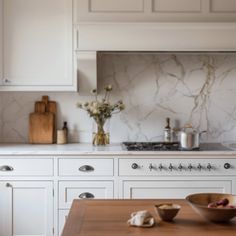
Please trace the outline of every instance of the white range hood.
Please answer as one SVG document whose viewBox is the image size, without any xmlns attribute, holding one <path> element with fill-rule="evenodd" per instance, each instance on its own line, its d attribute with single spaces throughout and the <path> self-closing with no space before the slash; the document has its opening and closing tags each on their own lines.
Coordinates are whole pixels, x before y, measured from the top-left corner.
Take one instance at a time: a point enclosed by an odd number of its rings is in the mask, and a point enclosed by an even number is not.
<svg viewBox="0 0 236 236">
<path fill-rule="evenodd" d="M 236 51 L 236 23 L 149 23 L 93 23 L 83 23 L 78 25 L 78 50 L 87 51 Z"/>
<path fill-rule="evenodd" d="M 77 33 L 76 44 L 78 59 L 78 63 L 79 91 L 83 93 L 89 91 L 89 89 L 97 87 L 97 52 L 102 51 L 122 52 L 126 51 L 131 52 L 211 52 L 236 52 L 236 23 L 149 23 L 96 23 L 91 22 L 78 24 Z"/>
</svg>

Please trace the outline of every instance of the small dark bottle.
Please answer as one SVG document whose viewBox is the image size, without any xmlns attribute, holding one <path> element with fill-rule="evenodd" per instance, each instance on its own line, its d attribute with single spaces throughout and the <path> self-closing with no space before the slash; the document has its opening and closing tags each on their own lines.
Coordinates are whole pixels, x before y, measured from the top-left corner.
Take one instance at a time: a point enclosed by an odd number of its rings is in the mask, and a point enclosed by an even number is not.
<svg viewBox="0 0 236 236">
<path fill-rule="evenodd" d="M 166 118 L 166 125 L 164 129 L 164 142 L 171 142 L 171 138 L 172 140 L 171 135 L 171 131 L 170 122 L 170 118 Z"/>
<path fill-rule="evenodd" d="M 63 125 L 62 130 L 64 130 L 65 131 L 66 141 L 68 144 L 68 129 L 67 122 L 63 122 Z"/>
</svg>

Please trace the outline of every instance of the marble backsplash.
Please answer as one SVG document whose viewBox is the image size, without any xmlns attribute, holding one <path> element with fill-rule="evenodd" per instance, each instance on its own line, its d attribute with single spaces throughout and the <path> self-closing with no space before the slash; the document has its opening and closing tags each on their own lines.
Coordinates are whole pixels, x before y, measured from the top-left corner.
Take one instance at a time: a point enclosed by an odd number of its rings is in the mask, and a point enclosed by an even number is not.
<svg viewBox="0 0 236 236">
<path fill-rule="evenodd" d="M 160 54 L 156 53 L 121 53 L 115 54 L 107 53 L 99 55 L 99 71 L 98 80 L 100 92 L 106 84 L 113 84 L 114 90 L 110 100 L 123 100 L 126 106 L 124 111 L 113 116 L 110 123 L 111 142 L 132 141 L 157 141 L 162 140 L 166 117 L 170 117 L 172 127 L 181 128 L 186 123 L 192 123 L 199 131 L 204 130 L 208 132 L 202 136 L 204 142 L 220 142 L 224 140 L 236 140 L 236 54 L 212 53 L 207 54 L 195 53 L 179 53 L 175 54 L 167 53 Z M 58 102 L 58 116 L 57 120 L 58 128 L 62 127 L 64 121 L 68 121 L 70 142 L 91 142 L 92 122 L 86 112 L 77 108 L 75 103 L 93 100 L 92 96 L 81 96 L 77 93 L 58 93 L 12 92 L 0 92 L 0 142 L 8 142 L 27 143 L 28 137 L 28 121 L 29 113 L 33 112 L 35 100 L 40 100 L 42 95 L 48 94 L 50 99 Z"/>
</svg>

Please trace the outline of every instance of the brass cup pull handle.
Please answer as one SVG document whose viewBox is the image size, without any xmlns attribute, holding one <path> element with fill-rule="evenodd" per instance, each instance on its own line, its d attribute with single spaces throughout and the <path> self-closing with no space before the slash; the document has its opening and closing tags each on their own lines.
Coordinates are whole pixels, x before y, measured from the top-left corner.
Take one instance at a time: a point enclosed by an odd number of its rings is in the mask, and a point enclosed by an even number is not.
<svg viewBox="0 0 236 236">
<path fill-rule="evenodd" d="M 84 165 L 80 167 L 79 166 L 79 171 L 84 172 L 90 172 L 94 171 L 94 167 L 88 165 Z"/>
<path fill-rule="evenodd" d="M 82 199 L 92 199 L 96 197 L 91 193 L 87 192 L 86 192 L 82 193 L 78 196 L 78 197 Z"/>
<path fill-rule="evenodd" d="M 0 166 L 0 171 L 12 171 L 15 169 L 13 167 L 6 165 L 2 165 L 4 166 Z"/>
</svg>

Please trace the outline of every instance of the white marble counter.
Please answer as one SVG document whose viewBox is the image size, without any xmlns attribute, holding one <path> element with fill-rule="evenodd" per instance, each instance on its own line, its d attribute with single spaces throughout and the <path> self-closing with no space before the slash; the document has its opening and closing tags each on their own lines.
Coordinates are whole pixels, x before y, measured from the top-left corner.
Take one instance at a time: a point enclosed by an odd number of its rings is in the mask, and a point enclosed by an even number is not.
<svg viewBox="0 0 236 236">
<path fill-rule="evenodd" d="M 229 156 L 236 156 L 236 150 L 212 151 L 128 151 L 124 149 L 120 143 L 107 145 L 108 146 L 101 146 L 97 147 L 87 143 L 81 143 L 79 144 L 71 144 L 59 145 L 55 144 L 45 145 L 20 144 L 0 144 L 0 156 L 14 156 L 21 155 L 30 156 L 39 155 L 48 156 L 79 155 L 77 156 L 83 155 L 90 156 L 88 155 L 99 156 L 136 156 L 134 157 L 141 156 L 168 156 L 180 158 L 180 157 L 199 156 L 212 156 L 212 158 L 218 157 Z"/>
</svg>

